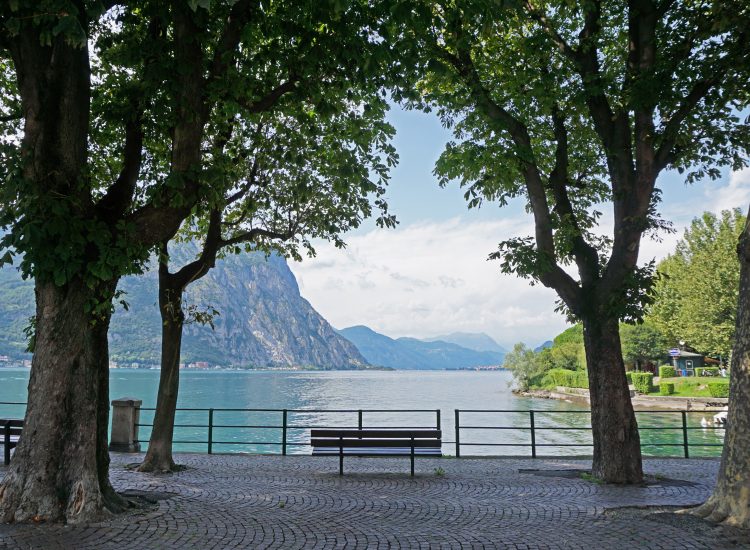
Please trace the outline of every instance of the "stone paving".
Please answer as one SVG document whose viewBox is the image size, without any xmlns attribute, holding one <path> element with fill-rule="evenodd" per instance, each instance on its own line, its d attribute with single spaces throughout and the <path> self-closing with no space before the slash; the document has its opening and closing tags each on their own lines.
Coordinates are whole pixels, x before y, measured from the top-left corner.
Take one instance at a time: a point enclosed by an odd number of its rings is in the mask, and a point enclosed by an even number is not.
<svg viewBox="0 0 750 550">
<path fill-rule="evenodd" d="M 631 515 L 607 512 L 614 508 L 660 505 L 685 506 L 700 503 L 710 494 L 719 462 L 708 459 L 646 459 L 644 468 L 656 480 L 646 487 L 621 487 L 601 485 L 562 470 L 585 469 L 591 464 L 585 460 L 435 458 L 417 460 L 417 476 L 410 478 L 407 458 L 348 458 L 345 462 L 346 476 L 339 477 L 336 457 L 212 455 L 182 454 L 177 459 L 189 469 L 170 475 L 142 474 L 127 469 L 125 464 L 138 460 L 138 455 L 113 455 L 112 479 L 117 490 L 151 495 L 157 504 L 146 510 L 121 515 L 106 523 L 73 527 L 58 525 L 0 525 L 0 548 L 131 549 L 194 548 L 472 548 L 530 548 L 637 549 L 750 548 L 748 534 L 706 524 L 699 529 L 686 529 L 652 514 Z"/>
</svg>

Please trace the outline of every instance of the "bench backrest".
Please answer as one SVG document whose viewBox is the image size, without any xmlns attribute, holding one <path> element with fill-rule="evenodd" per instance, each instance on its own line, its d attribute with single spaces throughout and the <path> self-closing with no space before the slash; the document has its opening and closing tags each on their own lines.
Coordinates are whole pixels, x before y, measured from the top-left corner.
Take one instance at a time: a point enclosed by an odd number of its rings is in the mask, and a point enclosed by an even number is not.
<svg viewBox="0 0 750 550">
<path fill-rule="evenodd" d="M 311 446 L 316 447 L 337 447 L 341 446 L 350 447 L 410 447 L 413 439 L 415 447 L 430 447 L 437 448 L 441 447 L 441 430 L 429 429 L 376 429 L 311 429 Z"/>
</svg>

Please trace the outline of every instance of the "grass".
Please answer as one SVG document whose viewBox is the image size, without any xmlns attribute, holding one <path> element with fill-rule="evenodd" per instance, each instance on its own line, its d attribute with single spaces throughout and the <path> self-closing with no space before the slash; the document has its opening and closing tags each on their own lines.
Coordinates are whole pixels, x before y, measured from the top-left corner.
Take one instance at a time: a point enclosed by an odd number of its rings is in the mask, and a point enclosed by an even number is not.
<svg viewBox="0 0 750 550">
<path fill-rule="evenodd" d="M 604 481 L 588 472 L 581 472 L 580 477 L 582 479 L 586 481 L 601 485 L 605 482 Z"/>
<path fill-rule="evenodd" d="M 669 383 L 673 383 L 675 386 L 674 396 L 683 397 L 711 397 L 708 387 L 708 382 L 715 382 L 729 384 L 729 379 L 720 377 L 674 377 L 661 379 L 660 382 Z M 649 395 L 659 395 L 658 384 L 655 388 Z"/>
</svg>

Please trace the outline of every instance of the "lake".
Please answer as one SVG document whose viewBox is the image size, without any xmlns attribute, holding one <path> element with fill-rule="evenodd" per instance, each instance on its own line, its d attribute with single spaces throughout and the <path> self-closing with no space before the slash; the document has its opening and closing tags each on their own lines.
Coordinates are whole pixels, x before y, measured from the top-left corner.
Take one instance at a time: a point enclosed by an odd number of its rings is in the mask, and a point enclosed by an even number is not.
<svg viewBox="0 0 750 550">
<path fill-rule="evenodd" d="M 455 410 L 459 408 L 461 455 L 530 455 L 530 429 L 530 410 L 534 410 L 535 433 L 538 456 L 559 456 L 591 453 L 591 446 L 571 447 L 566 445 L 591 444 L 588 414 L 574 412 L 587 409 L 586 404 L 515 396 L 510 390 L 511 373 L 500 371 L 261 371 L 183 370 L 178 407 L 204 410 L 178 411 L 175 450 L 207 452 L 209 408 L 234 410 L 213 410 L 213 452 L 281 452 L 283 409 L 287 409 L 288 453 L 308 453 L 309 427 L 356 427 L 359 421 L 357 409 L 378 411 L 362 413 L 362 426 L 435 427 L 439 408 L 445 454 L 455 455 Z M 159 370 L 110 370 L 111 398 L 130 397 L 143 400 L 142 424 L 151 424 L 158 385 Z M 644 454 L 663 456 L 682 454 L 683 433 L 680 412 L 665 412 L 657 414 L 638 414 L 640 427 L 669 426 L 669 431 L 641 430 Z M 0 373 L 0 417 L 20 417 L 24 406 L 7 403 L 25 401 L 29 369 L 1 368 Z M 700 419 L 707 413 L 688 413 L 689 444 L 722 443 L 723 431 L 700 428 Z M 690 447 L 690 456 L 719 456 L 720 447 Z M 147 441 L 150 428 L 144 425 L 138 438 Z M 425 412 L 394 412 L 393 409 L 421 410 Z M 236 409 L 278 409 L 270 411 L 244 411 Z M 520 412 L 478 412 L 487 410 Z"/>
</svg>

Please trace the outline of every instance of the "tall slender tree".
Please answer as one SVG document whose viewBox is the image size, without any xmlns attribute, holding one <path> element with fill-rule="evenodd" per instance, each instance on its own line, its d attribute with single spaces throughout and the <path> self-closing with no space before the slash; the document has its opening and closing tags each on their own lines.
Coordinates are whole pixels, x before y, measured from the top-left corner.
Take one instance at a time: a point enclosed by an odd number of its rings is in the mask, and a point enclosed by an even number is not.
<svg viewBox="0 0 750 550">
<path fill-rule="evenodd" d="M 205 276 L 215 264 L 218 255 L 229 252 L 262 251 L 301 259 L 300 252 L 315 253 L 311 239 L 327 239 L 343 247 L 342 235 L 372 213 L 371 197 L 379 210 L 378 225 L 391 227 L 395 222 L 380 198 L 385 190 L 388 167 L 396 163 L 395 152 L 388 142 L 393 129 L 382 121 L 387 105 L 376 89 L 368 96 L 364 93 L 356 103 L 350 92 L 342 95 L 335 115 L 310 118 L 315 109 L 311 104 L 296 117 L 287 114 L 260 122 L 255 128 L 236 129 L 232 140 L 213 153 L 214 163 L 224 163 L 231 186 L 203 219 L 190 218 L 180 238 L 203 239 L 202 251 L 196 258 L 170 273 L 168 243 L 163 243 L 159 259 L 159 304 L 162 321 L 162 346 L 160 379 L 155 415 L 147 453 L 139 470 L 168 472 L 176 468 L 171 451 L 179 384 L 179 367 L 182 335 L 185 316 L 182 296 L 187 286 Z M 228 151 L 241 151 L 240 155 L 229 158 Z M 328 96 L 329 104 L 334 105 L 334 96 Z M 295 155 L 285 154 L 291 148 Z"/>
<path fill-rule="evenodd" d="M 284 0 L 270 4 L 256 1 L 152 0 L 21 0 L 0 3 L 0 57 L 2 61 L 2 112 L 22 120 L 20 129 L 3 120 L 0 210 L 0 222 L 8 230 L 1 244 L 19 255 L 21 270 L 35 279 L 36 308 L 34 348 L 24 433 L 0 489 L 0 521 L 42 520 L 80 522 L 101 518 L 127 505 L 111 488 L 108 475 L 107 429 L 109 407 L 107 334 L 113 298 L 120 276 L 139 271 L 153 249 L 172 236 L 196 207 L 223 188 L 204 149 L 223 123 L 296 104 L 303 98 L 325 111 L 328 89 L 377 86 L 382 46 L 368 27 L 368 3 L 328 1 L 305 3 Z"/>
<path fill-rule="evenodd" d="M 666 168 L 687 171 L 689 181 L 718 176 L 720 166 L 740 167 L 746 164 L 749 129 L 735 114 L 745 103 L 748 29 L 735 18 L 748 11 L 744 2 L 630 0 L 626 2 L 595 0 L 576 2 L 534 0 L 510 2 L 448 0 L 433 2 L 403 2 L 391 10 L 401 16 L 383 31 L 412 67 L 421 97 L 404 96 L 420 106 L 437 109 L 445 125 L 453 129 L 455 137 L 437 162 L 436 172 L 444 185 L 457 178 L 465 188 L 470 208 L 492 199 L 503 205 L 513 197 L 522 196 L 535 224 L 534 236 L 505 240 L 491 257 L 502 261 L 501 268 L 556 290 L 562 310 L 583 324 L 590 389 L 594 443 L 593 474 L 610 483 L 639 483 L 642 478 L 640 442 L 623 363 L 617 322 L 640 318 L 652 279 L 652 264 L 638 265 L 641 236 L 665 227 L 656 213 L 660 195 L 656 179 Z M 611 204 L 612 237 L 596 235 L 601 204 Z"/>
</svg>

